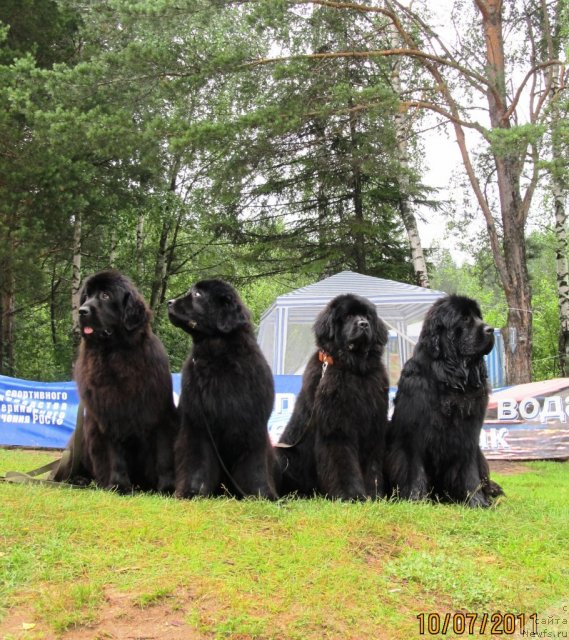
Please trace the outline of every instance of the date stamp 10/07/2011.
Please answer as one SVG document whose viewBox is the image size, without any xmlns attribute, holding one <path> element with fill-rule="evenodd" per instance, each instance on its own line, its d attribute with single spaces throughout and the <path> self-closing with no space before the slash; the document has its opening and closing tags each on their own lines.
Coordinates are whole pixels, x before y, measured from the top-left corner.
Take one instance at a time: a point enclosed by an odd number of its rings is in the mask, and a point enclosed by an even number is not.
<svg viewBox="0 0 569 640">
<path fill-rule="evenodd" d="M 487 634 L 491 636 L 512 636 L 533 638 L 539 637 L 538 624 L 542 623 L 547 624 L 548 620 L 541 620 L 537 613 L 528 614 L 522 613 L 478 613 L 470 612 L 444 613 L 430 612 L 417 614 L 419 636 L 428 636 L 451 635 L 454 637 L 459 636 L 479 636 Z M 547 637 L 569 638 L 569 634 L 565 635 L 555 634 Z"/>
</svg>

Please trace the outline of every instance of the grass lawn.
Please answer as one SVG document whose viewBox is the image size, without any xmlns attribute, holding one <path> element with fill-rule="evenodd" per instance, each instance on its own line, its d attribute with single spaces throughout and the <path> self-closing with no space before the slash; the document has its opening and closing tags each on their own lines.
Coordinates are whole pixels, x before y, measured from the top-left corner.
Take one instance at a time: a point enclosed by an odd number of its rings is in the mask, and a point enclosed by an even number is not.
<svg viewBox="0 0 569 640">
<path fill-rule="evenodd" d="M 123 497 L 109 492 L 0 484 L 0 637 L 6 640 L 140 638 L 199 640 L 207 638 L 262 639 L 404 639 L 426 637 L 491 637 L 491 621 L 501 630 L 502 614 L 538 614 L 538 631 L 558 629 L 569 634 L 569 503 L 569 463 L 542 462 L 527 464 L 521 474 L 494 474 L 508 495 L 492 510 L 470 510 L 461 506 L 376 502 L 349 504 L 320 500 L 288 500 L 275 503 L 226 499 L 179 500 L 149 495 Z M 54 454 L 0 449 L 0 472 L 32 469 L 54 458 Z M 487 626 L 480 633 L 484 614 L 488 614 Z M 511 626 L 513 615 L 503 622 Z"/>
</svg>

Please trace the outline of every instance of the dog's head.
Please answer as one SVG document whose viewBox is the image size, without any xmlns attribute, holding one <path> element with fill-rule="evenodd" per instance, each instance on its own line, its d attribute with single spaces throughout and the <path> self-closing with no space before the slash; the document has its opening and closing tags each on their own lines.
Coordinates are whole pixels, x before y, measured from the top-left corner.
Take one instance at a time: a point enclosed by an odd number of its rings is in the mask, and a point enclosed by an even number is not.
<svg viewBox="0 0 569 640">
<path fill-rule="evenodd" d="M 228 335 L 238 330 L 252 330 L 249 312 L 239 297 L 236 291 L 230 284 L 218 279 L 201 280 L 190 288 L 188 292 L 182 296 L 168 302 L 168 314 L 171 322 L 194 337 L 217 336 Z"/>
<path fill-rule="evenodd" d="M 382 349 L 387 342 L 388 336 L 386 326 L 378 316 L 375 307 L 368 299 L 352 294 L 343 294 L 333 299 L 318 316 L 314 325 L 314 331 L 318 347 L 334 357 L 338 358 L 350 353 L 357 354 L 367 354 L 373 346 Z"/>
<path fill-rule="evenodd" d="M 455 388 L 461 389 L 468 383 L 475 387 L 480 386 L 487 376 L 483 356 L 490 353 L 494 345 L 494 329 L 483 322 L 480 309 L 476 301 L 463 296 L 452 295 L 435 302 L 426 316 L 417 347 L 419 352 L 437 364 L 434 367 L 438 378 Z"/>
<path fill-rule="evenodd" d="M 140 294 L 134 285 L 128 278 L 117 271 L 109 270 L 100 272 L 90 277 L 84 282 L 80 295 L 79 321 L 82 337 L 89 342 L 100 341 L 109 341 L 115 338 L 122 339 L 131 336 L 148 325 L 150 320 L 150 312 Z"/>
</svg>

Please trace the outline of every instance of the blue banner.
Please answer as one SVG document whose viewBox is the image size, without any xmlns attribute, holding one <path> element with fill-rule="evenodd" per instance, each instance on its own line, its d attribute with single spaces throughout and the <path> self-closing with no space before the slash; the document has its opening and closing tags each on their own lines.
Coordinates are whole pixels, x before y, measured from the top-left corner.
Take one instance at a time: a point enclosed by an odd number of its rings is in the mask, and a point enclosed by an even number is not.
<svg viewBox="0 0 569 640">
<path fill-rule="evenodd" d="M 15 445 L 42 448 L 64 448 L 72 433 L 76 423 L 78 396 L 75 382 L 40 383 L 0 376 L 0 445 Z"/>
</svg>

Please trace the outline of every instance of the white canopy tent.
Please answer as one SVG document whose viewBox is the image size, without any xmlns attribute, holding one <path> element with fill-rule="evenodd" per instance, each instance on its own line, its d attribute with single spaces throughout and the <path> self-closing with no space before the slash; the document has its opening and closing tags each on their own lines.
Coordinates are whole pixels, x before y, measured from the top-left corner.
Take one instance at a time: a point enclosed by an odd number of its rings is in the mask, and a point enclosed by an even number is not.
<svg viewBox="0 0 569 640">
<path fill-rule="evenodd" d="M 391 384 L 396 384 L 402 366 L 412 353 L 418 331 L 410 335 L 410 326 L 422 321 L 427 311 L 436 300 L 447 295 L 442 292 L 385 279 L 368 276 L 349 271 L 344 271 L 314 284 L 298 289 L 278 297 L 274 303 L 261 317 L 258 339 L 260 346 L 270 365 L 274 374 L 301 375 L 315 346 L 312 328 L 316 317 L 331 299 L 341 294 L 352 293 L 368 298 L 376 307 L 378 314 L 390 329 L 390 338 L 387 350 L 387 362 Z"/>
</svg>

